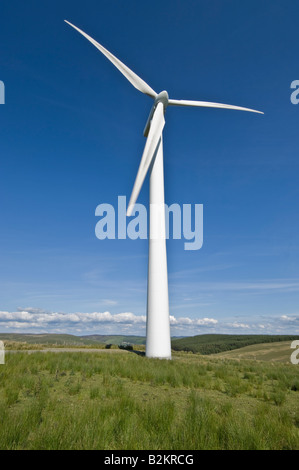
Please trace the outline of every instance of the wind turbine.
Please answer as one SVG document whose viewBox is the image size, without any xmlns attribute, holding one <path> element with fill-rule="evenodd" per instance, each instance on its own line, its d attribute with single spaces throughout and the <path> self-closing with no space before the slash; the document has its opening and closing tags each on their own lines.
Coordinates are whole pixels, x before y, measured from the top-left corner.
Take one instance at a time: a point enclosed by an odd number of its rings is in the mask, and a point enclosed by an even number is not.
<svg viewBox="0 0 299 470">
<path fill-rule="evenodd" d="M 131 215 L 146 176 L 150 171 L 150 218 L 149 241 L 148 280 L 147 305 L 146 344 L 146 356 L 151 357 L 171 359 L 171 352 L 168 283 L 166 247 L 165 215 L 164 206 L 164 186 L 163 153 L 162 133 L 165 123 L 164 117 L 167 106 L 187 106 L 220 108 L 253 112 L 263 114 L 262 112 L 242 107 L 212 102 L 169 99 L 167 91 L 163 91 L 158 94 L 144 81 L 124 64 L 100 44 L 76 26 L 65 20 L 71 26 L 81 34 L 106 56 L 136 89 L 149 96 L 154 100 L 144 131 L 144 135 L 147 139 L 127 210 L 127 216 Z"/>
</svg>

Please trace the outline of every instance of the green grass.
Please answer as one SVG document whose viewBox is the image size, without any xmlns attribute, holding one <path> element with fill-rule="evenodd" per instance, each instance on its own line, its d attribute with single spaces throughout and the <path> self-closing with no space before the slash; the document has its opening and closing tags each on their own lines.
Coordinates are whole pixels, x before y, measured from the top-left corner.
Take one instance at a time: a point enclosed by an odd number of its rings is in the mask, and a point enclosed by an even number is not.
<svg viewBox="0 0 299 470">
<path fill-rule="evenodd" d="M 6 364 L 0 367 L 0 449 L 99 449 L 112 450 L 121 449 L 182 450 L 205 449 L 299 449 L 298 366 L 223 359 L 180 353 L 174 356 L 173 361 L 150 359 L 132 353 L 118 354 L 64 352 L 58 353 L 33 353 L 20 352 L 6 355 Z"/>
<path fill-rule="evenodd" d="M 179 351 L 190 351 L 194 353 L 199 353 L 204 355 L 215 354 L 236 349 L 242 348 L 246 346 L 257 344 L 285 341 L 291 341 L 299 339 L 299 336 L 283 335 L 236 335 L 214 334 L 207 334 L 205 335 L 200 335 L 172 340 L 172 349 Z"/>
<path fill-rule="evenodd" d="M 224 352 L 218 354 L 214 357 L 219 357 L 231 359 L 237 359 L 241 360 L 248 359 L 262 361 L 279 362 L 286 363 L 290 363 L 290 356 L 293 351 L 290 347 L 292 341 L 280 341 L 282 342 L 272 343 L 258 344 L 247 346 L 242 348 Z"/>
<path fill-rule="evenodd" d="M 117 345 L 121 344 L 123 342 L 127 342 L 136 345 L 145 345 L 146 339 L 145 337 L 132 335 L 91 335 L 87 336 L 81 337 L 82 339 L 95 341 L 96 342 L 100 342 L 105 344 L 109 344 Z"/>
<path fill-rule="evenodd" d="M 87 346 L 92 347 L 103 347 L 107 344 L 120 345 L 123 341 L 138 345 L 145 344 L 145 337 L 137 336 L 113 335 L 98 335 L 78 336 L 66 334 L 33 334 L 11 333 L 0 333 L 0 340 L 8 342 L 37 345 L 47 346 L 47 347 L 51 346 L 77 347 Z"/>
<path fill-rule="evenodd" d="M 79 336 L 63 334 L 26 334 L 0 333 L 0 340 L 4 341 L 6 349 L 43 349 L 53 347 L 76 348 L 81 347 L 103 349 L 107 344 L 111 344 L 116 347 L 123 342 L 128 342 L 138 347 L 142 346 L 145 347 L 145 337 L 137 336 L 111 335 L 99 335 Z M 172 338 L 172 349 L 176 351 L 187 351 L 207 355 L 233 350 L 256 344 L 298 340 L 299 336 L 281 335 L 214 335 L 201 335 L 190 337 L 176 338 Z"/>
<path fill-rule="evenodd" d="M 28 334 L 6 333 L 0 333 L 0 340 L 10 342 L 15 342 L 31 344 L 36 345 L 43 345 L 72 346 L 79 346 L 86 345 L 91 346 L 95 344 L 95 341 L 87 338 L 72 335 L 64 334 Z"/>
</svg>

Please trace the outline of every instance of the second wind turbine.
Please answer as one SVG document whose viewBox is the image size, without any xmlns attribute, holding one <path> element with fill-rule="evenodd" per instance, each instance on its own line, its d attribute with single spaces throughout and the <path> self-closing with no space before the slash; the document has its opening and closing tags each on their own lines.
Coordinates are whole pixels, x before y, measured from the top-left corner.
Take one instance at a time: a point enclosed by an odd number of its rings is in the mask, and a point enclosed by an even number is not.
<svg viewBox="0 0 299 470">
<path fill-rule="evenodd" d="M 147 139 L 128 207 L 127 216 L 131 215 L 146 176 L 150 170 L 150 219 L 149 242 L 148 279 L 147 304 L 146 342 L 146 357 L 171 359 L 171 348 L 167 265 L 164 197 L 163 143 L 162 138 L 162 133 L 165 123 L 164 117 L 167 106 L 188 106 L 220 108 L 253 112 L 263 114 L 262 112 L 242 107 L 212 102 L 169 99 L 168 93 L 164 90 L 158 94 L 145 82 L 124 64 L 100 44 L 76 26 L 65 20 L 71 26 L 87 39 L 110 60 L 135 88 L 154 99 L 152 107 L 144 131 L 144 135 Z"/>
</svg>

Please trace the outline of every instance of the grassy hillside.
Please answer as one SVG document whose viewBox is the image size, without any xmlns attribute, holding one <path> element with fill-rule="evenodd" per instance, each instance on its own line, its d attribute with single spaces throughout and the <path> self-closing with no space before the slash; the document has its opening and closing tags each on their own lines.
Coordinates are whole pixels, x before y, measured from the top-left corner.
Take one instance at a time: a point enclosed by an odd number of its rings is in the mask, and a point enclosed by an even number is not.
<svg viewBox="0 0 299 470">
<path fill-rule="evenodd" d="M 230 449 L 288 450 L 299 449 L 298 366 L 290 364 L 274 364 L 263 362 L 240 361 L 181 353 L 175 353 L 173 361 L 164 361 L 146 358 L 132 353 L 118 354 L 65 352 L 28 354 L 21 352 L 6 355 L 6 364 L 0 367 L 0 446 L 1 450 L 14 449 L 87 449 L 124 450 L 147 449 L 157 450 Z"/>
<path fill-rule="evenodd" d="M 46 345 L 69 346 L 76 346 L 85 345 L 91 346 L 97 342 L 90 339 L 82 337 L 72 335 L 64 334 L 18 334 L 8 333 L 6 334 L 0 334 L 0 340 L 4 341 L 8 341 L 19 342 L 38 345 L 39 344 Z"/>
<path fill-rule="evenodd" d="M 43 347 L 80 347 L 103 348 L 108 344 L 116 345 L 115 347 L 124 341 L 144 348 L 145 342 L 145 337 L 137 336 L 115 335 L 98 335 L 78 336 L 63 334 L 14 334 L 0 334 L 0 340 L 6 342 L 7 349 L 39 349 Z M 227 351 L 243 348 L 250 345 L 286 341 L 291 341 L 295 339 L 299 339 L 299 336 L 273 335 L 198 335 L 200 336 L 177 338 L 172 338 L 172 349 L 175 351 L 189 351 L 205 355 L 221 353 Z"/>
<path fill-rule="evenodd" d="M 232 350 L 255 344 L 268 343 L 284 341 L 292 341 L 299 338 L 299 336 L 283 335 L 218 335 L 210 334 L 208 335 L 201 335 L 172 340 L 172 349 L 176 351 L 190 351 L 194 353 L 199 353 L 205 355 L 214 354 Z"/>
<path fill-rule="evenodd" d="M 124 341 L 134 344 L 140 345 L 145 344 L 145 337 L 136 336 L 114 335 L 95 335 L 79 336 L 64 334 L 28 334 L 0 333 L 0 340 L 5 341 L 25 343 L 37 345 L 58 346 L 77 346 L 75 347 L 84 346 L 105 346 L 105 344 L 111 344 L 118 345 Z"/>
<path fill-rule="evenodd" d="M 214 355 L 214 357 L 243 360 L 249 360 L 266 361 L 275 362 L 290 363 L 290 356 L 293 351 L 290 347 L 290 341 L 281 341 L 281 342 L 257 344 L 248 346 L 242 348 L 224 352 Z M 299 373 L 299 367 L 298 370 Z"/>
<path fill-rule="evenodd" d="M 98 342 L 106 344 L 114 344 L 118 345 L 123 342 L 127 342 L 132 344 L 139 345 L 145 344 L 146 339 L 145 338 L 145 337 L 131 335 L 89 335 L 87 336 L 82 336 L 81 339 L 83 339 L 90 340 L 94 342 Z"/>
</svg>

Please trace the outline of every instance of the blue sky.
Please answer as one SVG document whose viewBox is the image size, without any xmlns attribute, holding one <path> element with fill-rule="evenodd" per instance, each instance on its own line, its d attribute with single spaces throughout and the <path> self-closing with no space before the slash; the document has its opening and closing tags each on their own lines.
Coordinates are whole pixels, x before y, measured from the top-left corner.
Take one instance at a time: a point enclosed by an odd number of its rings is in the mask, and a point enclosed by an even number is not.
<svg viewBox="0 0 299 470">
<path fill-rule="evenodd" d="M 66 18 L 96 39 L 158 91 L 166 89 L 172 98 L 223 102 L 262 110 L 266 115 L 202 108 L 167 108 L 164 134 L 165 180 L 166 203 L 204 204 L 204 245 L 199 251 L 184 251 L 184 240 L 169 240 L 168 245 L 169 286 L 172 335 L 210 333 L 299 333 L 299 222 L 298 218 L 299 198 L 299 106 L 291 103 L 291 81 L 299 79 L 297 42 L 299 5 L 297 1 L 256 0 L 232 1 L 199 0 L 195 1 L 120 1 L 88 0 L 84 2 L 64 0 L 49 2 L 2 0 L 0 23 L 0 78 L 5 84 L 5 105 L 0 105 L 0 267 L 0 331 L 52 331 L 78 334 L 99 333 L 145 334 L 147 259 L 147 240 L 98 240 L 95 235 L 95 208 L 102 203 L 116 204 L 118 195 L 130 195 L 145 142 L 142 132 L 152 103 L 150 98 L 140 93 L 87 41 L 62 21 Z M 138 201 L 148 204 L 148 179 Z"/>
</svg>

